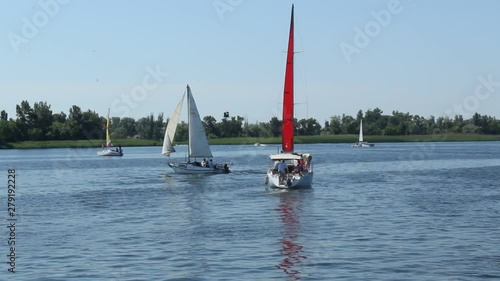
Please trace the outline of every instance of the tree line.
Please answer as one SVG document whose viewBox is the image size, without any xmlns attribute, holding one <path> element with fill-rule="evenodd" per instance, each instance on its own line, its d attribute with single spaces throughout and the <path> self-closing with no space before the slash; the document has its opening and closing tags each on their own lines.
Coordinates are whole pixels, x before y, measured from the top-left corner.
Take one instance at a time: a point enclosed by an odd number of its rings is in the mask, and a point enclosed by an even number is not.
<svg viewBox="0 0 500 281">
<path fill-rule="evenodd" d="M 383 114 L 382 109 L 376 108 L 364 111 L 360 110 L 355 117 L 346 114 L 332 116 L 329 121 L 325 121 L 323 127 L 315 118 L 294 119 L 295 129 L 295 135 L 302 136 L 326 134 L 325 135 L 355 134 L 359 133 L 359 124 L 362 119 L 364 135 L 422 135 L 452 133 L 477 134 L 500 134 L 500 121 L 493 117 L 476 113 L 469 119 L 464 119 L 462 115 L 436 117 L 432 116 L 425 118 L 421 116 L 392 110 L 392 115 Z M 69 108 L 68 114 L 63 112 L 55 113 L 51 110 L 51 106 L 44 101 L 36 102 L 32 106 L 25 100 L 16 106 L 16 118 L 10 118 L 4 109 L 0 113 L 0 142 L 55 140 L 105 139 L 106 116 L 102 116 L 91 110 L 84 111 L 78 106 L 74 105 Z M 241 116 L 225 117 L 218 121 L 214 116 L 205 116 L 202 121 L 209 138 L 250 137 L 254 138 L 263 137 L 279 137 L 281 133 L 281 120 L 273 116 L 269 121 L 250 124 Z M 155 117 L 153 114 L 136 120 L 129 117 L 110 117 L 110 130 L 112 139 L 120 139 L 132 137 L 155 140 L 162 140 L 167 121 L 162 112 Z M 188 125 L 183 121 L 177 127 L 176 141 L 185 141 L 188 137 Z"/>
</svg>

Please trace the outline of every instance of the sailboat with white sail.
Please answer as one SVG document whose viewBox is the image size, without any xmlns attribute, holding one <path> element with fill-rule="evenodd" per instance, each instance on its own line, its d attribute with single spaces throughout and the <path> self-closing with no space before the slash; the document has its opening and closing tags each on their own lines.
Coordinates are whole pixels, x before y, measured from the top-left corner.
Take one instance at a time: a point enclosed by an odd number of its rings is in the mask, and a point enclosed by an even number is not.
<svg viewBox="0 0 500 281">
<path fill-rule="evenodd" d="M 270 187 L 281 188 L 289 188 L 310 187 L 313 179 L 313 168 L 311 162 L 312 158 L 311 154 L 305 153 L 298 153 L 294 151 L 294 57 L 294 6 L 292 5 L 287 57 L 285 76 L 283 100 L 282 133 L 282 152 L 270 155 L 270 158 L 273 163 L 272 167 L 268 169 L 265 181 Z"/>
<path fill-rule="evenodd" d="M 98 157 L 99 156 L 123 156 L 123 151 L 121 145 L 120 145 L 116 148 L 112 148 L 113 146 L 110 136 L 109 130 L 110 122 L 110 111 L 108 107 L 108 112 L 106 124 L 106 144 L 102 146 L 101 150 L 97 152 Z"/>
<path fill-rule="evenodd" d="M 358 142 L 354 143 L 353 146 L 354 147 L 373 147 L 374 145 L 373 143 L 369 143 L 364 141 L 363 138 L 363 131 L 362 120 L 360 120 L 360 128 Z"/>
<path fill-rule="evenodd" d="M 230 171 L 227 163 L 217 164 L 213 162 L 213 157 L 203 125 L 193 96 L 188 84 L 186 90 L 174 111 L 166 127 L 162 151 L 162 155 L 169 157 L 169 165 L 176 173 L 187 174 L 204 174 L 229 173 Z M 170 154 L 175 152 L 174 144 L 174 140 L 178 123 L 184 100 L 187 95 L 188 121 L 188 158 L 184 161 L 175 163 L 170 160 Z"/>
</svg>

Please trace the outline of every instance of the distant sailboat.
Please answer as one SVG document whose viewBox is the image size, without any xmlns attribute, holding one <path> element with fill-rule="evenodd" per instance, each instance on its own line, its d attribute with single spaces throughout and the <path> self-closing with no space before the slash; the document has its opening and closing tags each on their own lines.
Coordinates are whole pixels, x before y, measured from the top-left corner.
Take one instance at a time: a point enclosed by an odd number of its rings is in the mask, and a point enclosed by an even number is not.
<svg viewBox="0 0 500 281">
<path fill-rule="evenodd" d="M 101 151 L 98 151 L 97 154 L 99 156 L 123 156 L 123 151 L 121 147 L 121 145 L 114 149 L 112 149 L 113 145 L 111 141 L 109 130 L 110 122 L 110 111 L 108 107 L 108 112 L 106 124 L 106 144 L 102 146 L 102 147 Z"/>
<path fill-rule="evenodd" d="M 176 173 L 187 174 L 203 174 L 226 173 L 230 172 L 227 164 L 214 164 L 212 158 L 213 158 L 206 134 L 193 96 L 189 85 L 187 85 L 187 89 L 169 120 L 165 133 L 162 150 L 162 154 L 169 157 L 169 165 Z M 183 102 L 187 92 L 188 122 L 188 157 L 187 161 L 176 163 L 170 162 L 170 154 L 175 152 L 173 144 L 179 118 L 183 103 Z M 203 162 L 198 161 L 197 158 L 203 158 Z"/>
<path fill-rule="evenodd" d="M 283 100 L 282 140 L 282 152 L 270 155 L 270 158 L 273 162 L 273 167 L 268 169 L 265 183 L 272 187 L 283 188 L 287 188 L 310 187 L 313 179 L 313 171 L 311 161 L 313 157 L 309 154 L 303 154 L 294 152 L 294 83 L 293 79 L 294 73 L 294 6 L 292 5 L 286 67 Z"/>
<path fill-rule="evenodd" d="M 360 120 L 360 128 L 358 142 L 357 141 L 354 145 L 353 143 L 353 147 L 373 147 L 374 145 L 373 143 L 369 143 L 364 141 L 363 138 L 363 133 L 362 120 Z"/>
</svg>

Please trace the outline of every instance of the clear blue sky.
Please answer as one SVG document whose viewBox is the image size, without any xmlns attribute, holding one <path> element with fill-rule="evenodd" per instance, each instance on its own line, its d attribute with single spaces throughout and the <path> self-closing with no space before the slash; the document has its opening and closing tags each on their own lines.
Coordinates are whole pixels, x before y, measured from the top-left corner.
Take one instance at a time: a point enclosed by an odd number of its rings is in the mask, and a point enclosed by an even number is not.
<svg viewBox="0 0 500 281">
<path fill-rule="evenodd" d="M 296 55 L 296 118 L 314 117 L 322 124 L 333 115 L 348 114 L 355 115 L 360 108 L 364 111 L 378 107 L 388 113 L 397 110 L 427 117 L 461 112 L 454 105 L 467 105 L 462 111 L 467 116 L 476 111 L 482 114 L 499 116 L 500 86 L 483 87 L 480 98 L 473 93 L 480 83 L 478 77 L 500 81 L 500 16 L 500 1 L 432 0 L 294 0 L 230 0 L 178 1 L 160 0 L 131 1 L 65 0 L 49 15 L 37 0 L 9 1 L 1 1 L 0 18 L 0 109 L 4 109 L 15 118 L 15 105 L 26 99 L 32 104 L 37 101 L 47 101 L 55 112 L 66 111 L 74 104 L 85 110 L 92 109 L 104 116 L 112 106 L 112 115 L 138 118 L 162 112 L 169 116 L 183 93 L 186 84 L 190 84 L 201 115 L 211 115 L 220 120 L 224 111 L 247 117 L 250 122 L 267 121 L 274 116 L 280 117 L 284 75 L 285 58 L 291 3 L 295 3 L 296 51 L 303 51 Z M 389 11 L 388 5 L 397 5 L 397 9 L 389 12 L 392 18 L 377 30 L 372 28 L 372 38 L 347 60 L 340 46 L 343 42 L 355 47 L 355 28 L 365 29 L 375 19 L 371 12 Z M 143 85 L 143 80 L 148 74 L 147 67 L 169 74 L 155 87 L 150 87 L 146 94 L 128 105 L 120 99 Z M 23 18 L 38 25 L 36 33 L 27 31 Z"/>
</svg>

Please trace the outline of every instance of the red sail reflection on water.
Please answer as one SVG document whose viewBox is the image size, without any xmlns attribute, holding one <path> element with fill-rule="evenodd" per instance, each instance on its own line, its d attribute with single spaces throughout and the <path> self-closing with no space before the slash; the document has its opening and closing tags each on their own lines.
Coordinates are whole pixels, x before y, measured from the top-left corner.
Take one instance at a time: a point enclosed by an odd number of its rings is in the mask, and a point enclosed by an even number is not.
<svg viewBox="0 0 500 281">
<path fill-rule="evenodd" d="M 299 234 L 298 233 L 300 229 L 299 219 L 295 211 L 298 209 L 296 202 L 297 198 L 294 196 L 288 196 L 288 194 L 283 194 L 281 205 L 275 210 L 281 213 L 280 217 L 283 224 L 283 238 L 279 240 L 281 243 L 281 253 L 284 257 L 283 260 L 276 268 L 280 269 L 291 278 L 290 280 L 298 280 L 302 279 L 300 270 L 296 269 L 301 260 L 308 258 L 303 254 L 303 246 L 298 243 Z"/>
</svg>

